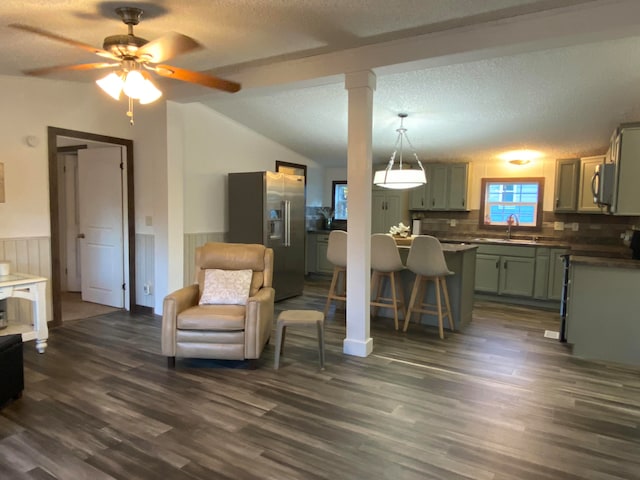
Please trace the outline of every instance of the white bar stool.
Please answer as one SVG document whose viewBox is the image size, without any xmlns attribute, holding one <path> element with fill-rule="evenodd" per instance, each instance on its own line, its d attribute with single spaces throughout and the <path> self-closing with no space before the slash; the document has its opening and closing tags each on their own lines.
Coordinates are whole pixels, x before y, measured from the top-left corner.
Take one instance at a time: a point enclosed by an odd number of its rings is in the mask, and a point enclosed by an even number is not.
<svg viewBox="0 0 640 480">
<path fill-rule="evenodd" d="M 447 316 L 451 331 L 455 331 L 445 277 L 455 273 L 448 270 L 441 244 L 437 238 L 431 236 L 421 235 L 413 239 L 407 261 L 407 268 L 416 275 L 403 328 L 403 332 L 407 331 L 412 312 L 432 314 L 438 317 L 439 337 L 444 340 L 443 317 Z M 425 303 L 424 298 L 429 281 L 434 282 L 436 305 Z M 442 299 L 444 299 L 446 311 L 442 312 Z"/>
<path fill-rule="evenodd" d="M 393 310 L 394 314 L 394 322 L 395 330 L 398 330 L 398 322 L 399 310 L 406 319 L 404 294 L 402 288 L 402 284 L 399 274 L 405 267 L 402 262 L 396 242 L 389 234 L 373 234 L 371 237 L 371 268 L 372 272 L 371 285 L 371 289 L 375 295 L 374 299 L 370 301 L 370 306 L 374 307 L 373 312 L 374 318 L 377 311 L 377 307 L 389 308 Z M 391 297 L 382 297 L 384 278 L 388 278 L 390 293 Z"/>
<path fill-rule="evenodd" d="M 276 349 L 274 363 L 274 369 L 279 369 L 279 364 L 280 356 L 283 352 L 286 328 L 290 326 L 304 326 L 317 325 L 320 368 L 324 371 L 324 362 L 325 358 L 324 345 L 324 313 L 313 310 L 287 310 L 280 313 L 277 320 L 276 327 Z"/>
</svg>

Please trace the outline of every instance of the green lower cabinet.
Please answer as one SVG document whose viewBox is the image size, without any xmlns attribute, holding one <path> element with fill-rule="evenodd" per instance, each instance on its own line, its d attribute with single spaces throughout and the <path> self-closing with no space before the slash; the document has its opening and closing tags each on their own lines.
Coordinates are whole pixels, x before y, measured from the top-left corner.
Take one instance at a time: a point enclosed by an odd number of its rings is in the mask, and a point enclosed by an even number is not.
<svg viewBox="0 0 640 480">
<path fill-rule="evenodd" d="M 535 265 L 535 259 L 523 257 L 511 257 L 505 256 L 501 258 L 500 288 L 499 293 L 502 294 L 524 296 L 531 297 L 533 293 Z"/>
<path fill-rule="evenodd" d="M 540 300 L 558 300 L 561 295 L 563 274 L 561 256 L 567 250 L 533 246 L 518 246 L 486 244 L 478 246 L 478 251 L 476 259 L 475 291 L 481 293 L 519 297 Z"/>
<path fill-rule="evenodd" d="M 534 258 L 493 255 L 491 254 L 477 254 L 476 259 L 476 265 L 475 290 L 479 292 L 509 295 L 527 296 L 531 297 L 533 293 L 535 262 Z"/>
<path fill-rule="evenodd" d="M 535 262 L 534 298 L 539 299 L 547 299 L 548 295 L 548 282 L 549 276 L 550 252 L 548 248 L 538 248 L 536 253 Z"/>
<path fill-rule="evenodd" d="M 333 265 L 329 262 L 327 258 L 328 240 L 328 235 L 323 235 L 318 237 L 317 244 L 317 272 L 324 273 L 333 273 Z"/>
<path fill-rule="evenodd" d="M 564 277 L 564 264 L 562 256 L 568 254 L 570 251 L 563 249 L 552 249 L 549 258 L 549 277 L 547 293 L 547 298 L 551 300 L 561 300 Z"/>
<path fill-rule="evenodd" d="M 498 294 L 499 289 L 500 259 L 500 255 L 482 254 L 478 253 L 476 256 L 475 291 Z"/>
</svg>

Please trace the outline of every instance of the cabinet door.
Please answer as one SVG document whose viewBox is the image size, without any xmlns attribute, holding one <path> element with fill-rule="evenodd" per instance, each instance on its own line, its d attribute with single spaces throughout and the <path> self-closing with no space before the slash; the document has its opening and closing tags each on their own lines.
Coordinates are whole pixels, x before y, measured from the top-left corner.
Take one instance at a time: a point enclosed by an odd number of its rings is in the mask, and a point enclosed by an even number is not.
<svg viewBox="0 0 640 480">
<path fill-rule="evenodd" d="M 561 300 L 564 276 L 564 265 L 562 255 L 567 254 L 568 250 L 558 249 L 552 249 L 550 255 L 548 290 L 547 295 L 550 300 Z"/>
<path fill-rule="evenodd" d="M 557 159 L 556 164 L 555 205 L 554 212 L 572 212 L 576 211 L 577 205 L 579 172 L 580 166 L 580 159 L 576 158 L 571 158 L 567 159 Z"/>
<path fill-rule="evenodd" d="M 409 206 L 410 210 L 414 210 L 418 211 L 422 210 L 426 210 L 428 205 L 428 188 L 428 183 L 420 187 L 415 188 L 409 191 Z"/>
<path fill-rule="evenodd" d="M 390 191 L 386 193 L 386 206 L 385 215 L 386 227 L 383 233 L 389 232 L 390 227 L 396 225 L 404 221 L 404 217 L 402 209 L 402 192 L 398 191 Z"/>
<path fill-rule="evenodd" d="M 332 264 L 328 261 L 327 256 L 328 242 L 323 239 L 318 239 L 317 246 L 317 271 L 323 273 L 332 273 L 334 268 Z"/>
<path fill-rule="evenodd" d="M 306 258 L 306 272 L 317 272 L 317 234 L 313 233 L 307 233 Z"/>
<path fill-rule="evenodd" d="M 385 213 L 386 199 L 385 192 L 374 190 L 372 193 L 372 210 L 371 233 L 388 233 L 388 227 L 385 228 L 386 222 Z"/>
<path fill-rule="evenodd" d="M 533 293 L 535 265 L 535 258 L 503 256 L 501 260 L 500 285 L 500 294 L 518 295 L 531 297 Z"/>
<path fill-rule="evenodd" d="M 481 292 L 494 293 L 498 293 L 499 287 L 500 261 L 500 256 L 488 254 L 476 254 L 476 261 L 475 284 L 475 290 Z"/>
<path fill-rule="evenodd" d="M 447 210 L 448 190 L 447 186 L 448 182 L 448 170 L 447 165 L 433 164 L 430 169 L 431 173 L 430 206 L 429 210 Z"/>
<path fill-rule="evenodd" d="M 541 299 L 546 299 L 548 294 L 549 267 L 550 257 L 550 250 L 547 248 L 538 248 L 536 253 L 535 262 L 534 298 Z"/>
<path fill-rule="evenodd" d="M 450 210 L 467 210 L 467 191 L 469 167 L 468 163 L 461 163 L 459 164 L 453 164 L 449 166 L 448 185 L 448 197 L 447 208 Z"/>
<path fill-rule="evenodd" d="M 596 166 L 604 162 L 604 156 L 597 156 L 595 157 L 586 157 L 581 159 L 580 164 L 580 179 L 577 210 L 580 212 L 591 213 L 603 213 L 603 209 L 593 202 L 592 179 L 595 173 Z"/>
</svg>

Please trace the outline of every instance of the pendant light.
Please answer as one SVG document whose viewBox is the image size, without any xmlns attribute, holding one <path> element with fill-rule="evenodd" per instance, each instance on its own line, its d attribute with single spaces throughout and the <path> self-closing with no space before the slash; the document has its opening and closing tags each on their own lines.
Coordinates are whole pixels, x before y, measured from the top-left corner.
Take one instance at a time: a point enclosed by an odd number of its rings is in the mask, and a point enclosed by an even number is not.
<svg viewBox="0 0 640 480">
<path fill-rule="evenodd" d="M 401 113 L 397 115 L 400 119 L 400 127 L 396 130 L 398 134 L 394 147 L 394 149 L 386 168 L 375 172 L 373 183 L 377 186 L 392 189 L 408 189 L 417 187 L 427 183 L 425 172 L 416 152 L 406 134 L 407 130 L 403 125 L 403 121 L 409 115 L 405 113 Z M 405 142 L 411 150 L 419 168 L 404 168 L 409 165 L 403 162 L 403 148 Z M 398 158 L 398 164 L 394 169 L 396 155 Z"/>
</svg>

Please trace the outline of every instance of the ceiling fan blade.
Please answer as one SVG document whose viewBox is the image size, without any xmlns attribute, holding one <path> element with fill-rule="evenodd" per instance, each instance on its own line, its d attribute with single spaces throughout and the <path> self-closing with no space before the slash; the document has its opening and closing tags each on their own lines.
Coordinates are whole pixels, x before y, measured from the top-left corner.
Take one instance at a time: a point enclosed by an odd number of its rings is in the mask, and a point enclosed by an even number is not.
<svg viewBox="0 0 640 480">
<path fill-rule="evenodd" d="M 201 44 L 192 38 L 182 34 L 174 32 L 170 32 L 147 43 L 138 49 L 136 54 L 140 57 L 145 57 L 150 63 L 158 63 L 191 51 L 202 48 Z"/>
<path fill-rule="evenodd" d="M 29 70 L 22 72 L 28 75 L 37 76 L 48 75 L 46 74 L 64 71 L 81 71 L 97 69 L 108 68 L 112 68 L 119 67 L 121 63 L 90 63 L 89 64 L 67 65 L 55 66 Z"/>
<path fill-rule="evenodd" d="M 35 34 L 70 45 L 100 56 L 116 60 L 119 58 L 104 50 L 87 44 L 58 35 L 44 30 L 37 27 L 14 23 L 8 25 L 9 27 Z"/>
<path fill-rule="evenodd" d="M 197 84 L 216 89 L 222 90 L 231 93 L 237 92 L 241 89 L 241 85 L 235 82 L 226 80 L 213 76 L 193 71 L 182 69 L 167 65 L 157 65 L 153 69 L 158 75 L 183 81 Z"/>
</svg>

